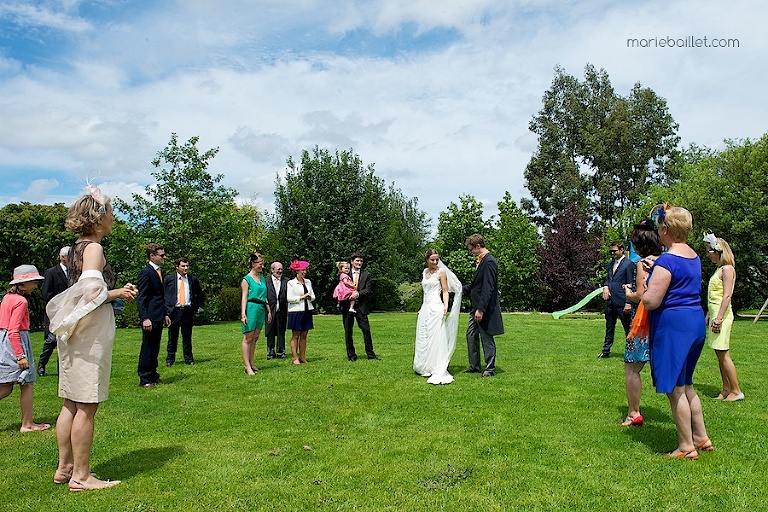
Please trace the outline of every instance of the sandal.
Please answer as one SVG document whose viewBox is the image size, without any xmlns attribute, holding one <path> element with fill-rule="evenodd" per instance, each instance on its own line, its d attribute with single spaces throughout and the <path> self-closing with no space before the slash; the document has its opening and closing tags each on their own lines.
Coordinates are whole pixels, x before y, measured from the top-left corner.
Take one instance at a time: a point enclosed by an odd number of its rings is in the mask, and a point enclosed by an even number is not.
<svg viewBox="0 0 768 512">
<path fill-rule="evenodd" d="M 115 486 L 122 482 L 119 480 L 112 481 L 108 480 L 97 480 L 98 483 L 94 484 L 89 484 L 72 480 L 69 481 L 69 490 L 72 492 L 88 491 L 93 490 L 98 490 L 107 488 Z"/>
<path fill-rule="evenodd" d="M 714 447 L 712 443 L 710 438 L 706 438 L 706 439 L 697 445 L 696 446 L 696 450 L 701 450 L 705 451 L 710 452 L 714 451 Z"/>
<path fill-rule="evenodd" d="M 666 454 L 667 457 L 677 459 L 681 459 L 698 460 L 698 455 L 696 452 L 696 448 L 688 451 L 682 451 L 678 454 L 674 456 L 673 452 Z"/>
</svg>

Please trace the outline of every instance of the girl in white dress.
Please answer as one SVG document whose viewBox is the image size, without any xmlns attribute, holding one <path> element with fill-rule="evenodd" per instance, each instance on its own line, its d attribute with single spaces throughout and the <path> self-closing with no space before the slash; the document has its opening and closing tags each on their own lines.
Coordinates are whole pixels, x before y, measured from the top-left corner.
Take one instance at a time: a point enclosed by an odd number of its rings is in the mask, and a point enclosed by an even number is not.
<svg viewBox="0 0 768 512">
<path fill-rule="evenodd" d="M 439 254 L 433 249 L 429 249 L 424 256 L 427 266 L 423 273 L 422 285 L 424 297 L 422 306 L 418 314 L 413 368 L 416 373 L 428 378 L 429 384 L 449 384 L 455 379 L 448 371 L 448 366 L 455 347 L 461 301 L 462 287 L 460 282 L 456 277 L 440 260 Z M 453 305 L 449 308 L 449 293 L 455 293 Z"/>
</svg>

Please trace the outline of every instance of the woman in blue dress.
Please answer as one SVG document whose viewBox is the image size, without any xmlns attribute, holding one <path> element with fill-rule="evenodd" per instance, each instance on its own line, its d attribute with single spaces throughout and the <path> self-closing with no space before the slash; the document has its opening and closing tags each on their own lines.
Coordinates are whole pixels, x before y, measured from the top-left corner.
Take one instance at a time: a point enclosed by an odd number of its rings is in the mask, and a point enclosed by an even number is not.
<svg viewBox="0 0 768 512">
<path fill-rule="evenodd" d="M 700 399 L 693 387 L 692 376 L 704 345 L 705 335 L 704 313 L 701 304 L 701 262 L 695 251 L 685 243 L 692 227 L 692 216 L 686 209 L 665 204 L 654 210 L 661 240 L 668 250 L 657 258 L 652 267 L 647 289 L 642 299 L 645 307 L 649 310 L 650 332 L 650 356 L 652 379 L 657 392 L 667 394 L 677 431 L 678 447 L 667 456 L 675 458 L 699 459 L 697 450 L 710 451 L 714 449 L 706 431 Z"/>
</svg>

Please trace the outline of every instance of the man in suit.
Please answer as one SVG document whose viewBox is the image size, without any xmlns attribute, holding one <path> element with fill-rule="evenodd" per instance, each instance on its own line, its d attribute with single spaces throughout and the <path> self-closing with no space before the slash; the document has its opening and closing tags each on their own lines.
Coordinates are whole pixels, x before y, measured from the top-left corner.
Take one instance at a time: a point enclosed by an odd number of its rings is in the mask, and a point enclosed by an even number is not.
<svg viewBox="0 0 768 512">
<path fill-rule="evenodd" d="M 287 294 L 287 285 L 288 279 L 283 276 L 283 266 L 281 262 L 275 261 L 270 265 L 271 276 L 266 279 L 267 295 L 267 303 L 271 312 L 271 322 L 267 322 L 266 327 L 267 359 L 281 358 L 282 359 L 286 358 L 285 351 L 285 337 L 287 322 L 287 311 L 288 307 Z"/>
<path fill-rule="evenodd" d="M 68 245 L 60 249 L 59 254 L 59 263 L 45 271 L 42 287 L 42 294 L 45 304 L 46 304 L 54 297 L 68 288 L 68 279 L 66 265 L 66 259 L 70 249 Z M 57 344 L 57 336 L 49 331 L 49 320 L 48 315 L 44 313 L 44 345 L 38 363 L 37 370 L 38 376 L 45 376 L 46 370 L 46 366 Z"/>
<path fill-rule="evenodd" d="M 349 274 L 357 288 L 350 296 L 348 300 L 340 302 L 344 329 L 347 354 L 349 361 L 356 361 L 357 357 L 353 341 L 353 331 L 355 319 L 363 335 L 367 359 L 380 360 L 374 351 L 368 318 L 369 310 L 368 302 L 372 292 L 370 275 L 362 267 L 364 260 L 363 255 L 359 253 L 353 253 L 350 257 L 350 270 Z M 350 300 L 355 300 L 355 312 L 350 311 Z"/>
<path fill-rule="evenodd" d="M 149 262 L 139 273 L 137 279 L 138 295 L 136 301 L 143 333 L 138 366 L 139 385 L 146 388 L 150 388 L 162 381 L 157 371 L 158 359 L 163 326 L 170 326 L 170 320 L 166 313 L 165 298 L 161 268 L 166 256 L 163 246 L 156 243 L 150 243 L 146 249 Z"/>
<path fill-rule="evenodd" d="M 606 300 L 605 315 L 606 324 L 604 345 L 598 358 L 608 358 L 613 344 L 617 317 L 621 320 L 624 329 L 625 337 L 629 333 L 632 308 L 631 302 L 627 300 L 625 295 L 624 284 L 632 284 L 634 280 L 634 266 L 624 255 L 624 246 L 622 242 L 611 242 L 610 249 L 612 259 L 607 266 L 607 272 L 608 276 L 603 286 L 602 297 Z"/>
<path fill-rule="evenodd" d="M 192 348 L 192 331 L 195 314 L 205 301 L 198 277 L 189 274 L 189 258 L 181 257 L 176 260 L 176 273 L 164 277 L 165 300 L 166 312 L 169 319 L 166 367 L 170 367 L 175 363 L 179 332 L 181 330 L 184 361 L 187 365 L 195 365 Z"/>
<path fill-rule="evenodd" d="M 498 266 L 496 261 L 485 246 L 484 238 L 479 234 L 473 234 L 465 242 L 467 248 L 476 258 L 476 266 L 471 283 L 463 286 L 463 294 L 470 296 L 471 305 L 469 322 L 466 333 L 469 362 L 469 368 L 464 372 L 469 373 L 480 373 L 480 346 L 481 342 L 485 362 L 485 366 L 482 370 L 482 377 L 493 377 L 495 373 L 496 349 L 494 336 L 504 333 L 497 282 L 498 274 Z"/>
</svg>

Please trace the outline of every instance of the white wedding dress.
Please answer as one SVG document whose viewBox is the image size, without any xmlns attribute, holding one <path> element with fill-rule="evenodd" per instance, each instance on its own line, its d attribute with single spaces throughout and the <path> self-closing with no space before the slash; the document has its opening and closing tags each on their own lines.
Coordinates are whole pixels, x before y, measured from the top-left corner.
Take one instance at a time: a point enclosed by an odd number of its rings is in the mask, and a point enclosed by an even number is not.
<svg viewBox="0 0 768 512">
<path fill-rule="evenodd" d="M 429 377 L 428 384 L 449 384 L 455 379 L 448 371 L 448 365 L 455 349 L 459 315 L 461 304 L 461 284 L 454 274 L 441 262 L 439 271 L 426 278 L 426 268 L 422 278 L 423 302 L 418 314 L 413 368 L 415 372 L 425 377 Z M 455 293 L 453 305 L 447 316 L 443 314 L 442 290 L 439 277 L 439 273 L 446 273 L 449 291 Z"/>
</svg>

